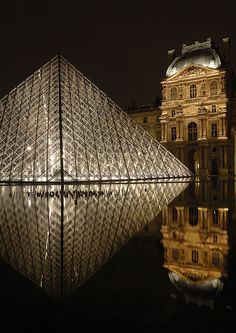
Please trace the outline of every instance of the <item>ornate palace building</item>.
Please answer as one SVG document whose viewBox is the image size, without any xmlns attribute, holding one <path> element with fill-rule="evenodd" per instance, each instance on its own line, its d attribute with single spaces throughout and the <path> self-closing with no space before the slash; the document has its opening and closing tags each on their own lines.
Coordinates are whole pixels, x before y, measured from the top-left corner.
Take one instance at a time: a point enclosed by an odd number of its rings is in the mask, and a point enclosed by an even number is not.
<svg viewBox="0 0 236 333">
<path fill-rule="evenodd" d="M 235 120 L 234 77 L 230 62 L 230 43 L 228 38 L 223 39 L 221 52 L 213 46 L 210 38 L 205 42 L 196 42 L 191 45 L 183 45 L 181 55 L 176 57 L 175 50 L 169 51 L 170 64 L 166 72 L 166 76 L 162 81 L 162 102 L 160 108 L 131 111 L 131 116 L 145 128 L 158 140 L 177 157 L 197 175 L 205 177 L 216 175 L 223 177 L 234 174 L 234 150 L 234 134 Z"/>
<path fill-rule="evenodd" d="M 165 253 L 164 266 L 168 271 L 169 277 L 176 289 L 184 293 L 186 302 L 196 302 L 200 305 L 204 303 L 213 307 L 214 301 L 220 294 L 224 285 L 224 281 L 228 274 L 228 253 L 229 249 L 228 230 L 228 218 L 232 219 L 235 211 L 233 199 L 234 193 L 234 185 L 230 182 L 223 181 L 221 182 L 208 182 L 192 183 L 185 192 L 180 195 L 176 200 L 163 210 L 161 231 L 163 239 L 164 253 Z"/>
</svg>

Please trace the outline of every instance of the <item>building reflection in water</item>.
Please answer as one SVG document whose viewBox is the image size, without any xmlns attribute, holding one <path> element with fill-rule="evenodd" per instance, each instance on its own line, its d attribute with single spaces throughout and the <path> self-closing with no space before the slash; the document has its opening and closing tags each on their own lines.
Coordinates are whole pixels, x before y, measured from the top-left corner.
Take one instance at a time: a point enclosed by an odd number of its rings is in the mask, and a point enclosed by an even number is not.
<svg viewBox="0 0 236 333">
<path fill-rule="evenodd" d="M 62 191 L 60 186 L 53 185 L 47 186 L 0 186 L 0 256 L 14 268 L 22 273 L 38 285 L 57 298 L 68 295 L 77 289 L 82 284 L 138 232 L 147 224 L 182 191 L 187 187 L 189 183 L 165 183 L 155 183 L 115 184 L 68 186 Z"/>
<path fill-rule="evenodd" d="M 214 307 L 214 300 L 218 298 L 222 291 L 227 274 L 227 263 L 229 247 L 228 234 L 228 217 L 234 212 L 234 182 L 219 181 L 212 182 L 199 182 L 191 183 L 187 190 L 183 193 L 167 207 L 162 211 L 162 222 L 161 231 L 163 239 L 164 251 L 164 267 L 168 269 L 169 278 L 177 290 L 184 294 L 186 302 L 194 302 L 200 305 L 205 304 Z"/>
</svg>

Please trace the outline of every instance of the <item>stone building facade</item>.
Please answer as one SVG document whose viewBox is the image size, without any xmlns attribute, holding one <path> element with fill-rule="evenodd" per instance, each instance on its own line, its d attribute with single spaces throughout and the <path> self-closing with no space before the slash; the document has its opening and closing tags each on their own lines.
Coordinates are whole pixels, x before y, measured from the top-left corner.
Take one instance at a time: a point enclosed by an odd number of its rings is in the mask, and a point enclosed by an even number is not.
<svg viewBox="0 0 236 333">
<path fill-rule="evenodd" d="M 161 142 L 161 127 L 160 123 L 161 111 L 160 107 L 157 105 L 151 106 L 153 105 L 141 105 L 141 106 L 130 108 L 127 111 L 131 117 L 145 129 L 156 139 Z"/>
<path fill-rule="evenodd" d="M 212 299 L 216 298 L 222 291 L 224 280 L 228 275 L 228 254 L 229 250 L 228 227 L 228 220 L 234 218 L 234 214 L 235 210 L 234 203 L 231 199 L 234 195 L 234 186 L 232 182 L 224 181 L 219 182 L 209 182 L 191 183 L 187 190 L 178 197 L 167 207 L 162 212 L 162 220 L 161 231 L 164 250 L 164 267 L 168 270 L 170 279 L 177 289 L 182 291 L 185 295 L 187 301 L 196 300 L 201 303 L 208 299 L 209 305 L 213 306 Z M 199 295 L 204 296 L 202 299 Z"/>
<path fill-rule="evenodd" d="M 176 57 L 174 50 L 169 51 L 170 64 L 166 72 L 166 77 L 161 81 L 162 89 L 162 104 L 155 109 L 138 111 L 130 113 L 133 118 L 149 131 L 152 136 L 158 140 L 198 176 L 203 177 L 215 176 L 226 177 L 235 173 L 235 153 L 234 136 L 235 118 L 234 77 L 230 61 L 230 42 L 228 38 L 223 38 L 221 52 L 215 48 L 210 39 L 202 43 L 196 42 L 191 45 L 183 45 L 182 54 Z"/>
</svg>

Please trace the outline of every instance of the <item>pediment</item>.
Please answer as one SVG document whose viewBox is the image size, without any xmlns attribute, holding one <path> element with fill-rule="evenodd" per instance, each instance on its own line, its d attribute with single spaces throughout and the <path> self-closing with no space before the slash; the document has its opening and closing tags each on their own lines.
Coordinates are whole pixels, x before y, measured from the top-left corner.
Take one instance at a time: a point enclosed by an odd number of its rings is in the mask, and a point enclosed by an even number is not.
<svg viewBox="0 0 236 333">
<path fill-rule="evenodd" d="M 170 81 L 182 78 L 189 77 L 194 77 L 202 75 L 207 75 L 213 73 L 215 73 L 216 70 L 215 69 L 207 68 L 203 66 L 199 65 L 188 65 L 187 67 L 180 71 L 175 74 L 166 80 L 169 81 Z"/>
</svg>

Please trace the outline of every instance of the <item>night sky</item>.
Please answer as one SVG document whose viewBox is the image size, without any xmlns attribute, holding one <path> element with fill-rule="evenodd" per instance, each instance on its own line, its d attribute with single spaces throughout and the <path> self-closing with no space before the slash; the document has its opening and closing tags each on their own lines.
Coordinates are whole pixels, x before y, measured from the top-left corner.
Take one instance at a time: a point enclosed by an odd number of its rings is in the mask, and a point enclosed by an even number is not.
<svg viewBox="0 0 236 333">
<path fill-rule="evenodd" d="M 23 0 L 1 3 L 1 9 L 0 30 L 1 34 L 0 89 L 1 98 L 59 52 L 65 57 L 119 105 L 124 108 L 132 100 L 136 100 L 137 104 L 148 104 L 153 102 L 156 96 L 161 94 L 160 81 L 164 76 L 168 64 L 167 51 L 174 48 L 179 52 L 183 43 L 190 44 L 197 40 L 204 41 L 210 36 L 218 46 L 222 38 L 231 37 L 233 66 L 236 70 L 236 3 L 230 6 L 230 1 L 156 1 L 79 1 L 75 1 Z"/>
</svg>

